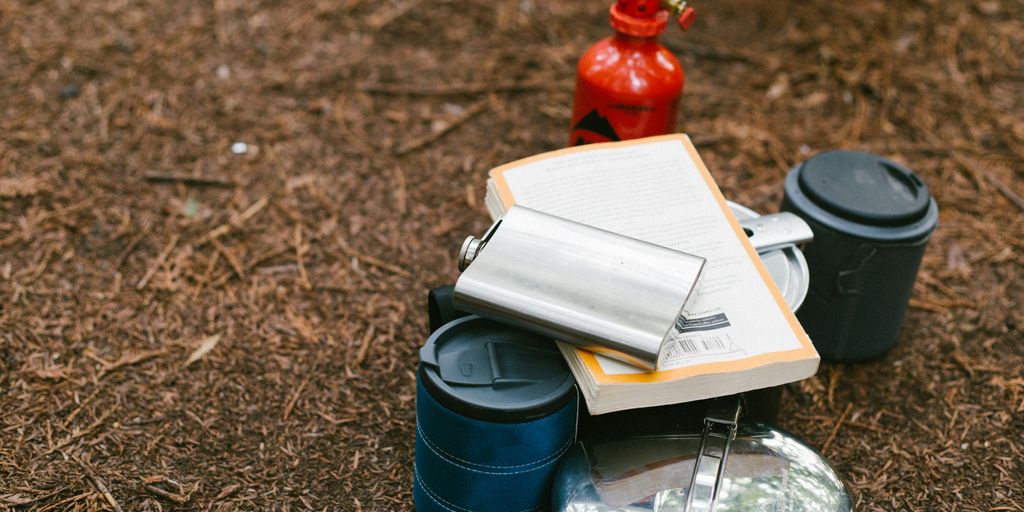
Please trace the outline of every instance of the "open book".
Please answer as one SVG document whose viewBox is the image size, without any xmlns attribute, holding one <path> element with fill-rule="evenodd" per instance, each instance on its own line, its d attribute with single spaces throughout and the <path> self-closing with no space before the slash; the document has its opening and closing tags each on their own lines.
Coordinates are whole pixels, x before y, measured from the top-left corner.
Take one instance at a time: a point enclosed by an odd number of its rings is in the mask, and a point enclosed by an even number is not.
<svg viewBox="0 0 1024 512">
<path fill-rule="evenodd" d="M 693 401 L 783 384 L 808 377 L 816 372 L 820 358 L 743 231 L 688 137 L 681 134 L 570 148 L 526 158 L 491 170 L 485 201 L 492 218 L 498 219 L 514 203 L 592 226 L 707 258 L 702 280 L 677 322 L 677 332 L 662 357 L 660 371 L 651 372 L 565 344 L 558 344 L 580 386 L 591 414 Z"/>
</svg>

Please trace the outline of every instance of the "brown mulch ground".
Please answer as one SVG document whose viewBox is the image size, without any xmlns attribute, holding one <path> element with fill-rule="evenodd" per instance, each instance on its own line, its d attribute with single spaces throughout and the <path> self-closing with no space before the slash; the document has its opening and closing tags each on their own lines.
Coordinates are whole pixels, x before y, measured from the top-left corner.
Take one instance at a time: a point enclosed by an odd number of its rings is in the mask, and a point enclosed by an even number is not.
<svg viewBox="0 0 1024 512">
<path fill-rule="evenodd" d="M 415 352 L 425 335 L 424 289 L 453 280 L 458 242 L 490 224 L 481 203 L 487 168 L 564 144 L 575 60 L 591 42 L 607 34 L 605 2 L 354 0 L 331 2 L 65 2 L 0 0 L 0 510 L 81 510 L 290 509 L 386 510 L 411 508 Z M 940 204 L 942 224 L 929 246 L 898 348 L 879 361 L 858 365 L 824 365 L 817 377 L 790 387 L 781 424 L 824 450 L 849 485 L 860 510 L 1024 510 L 1024 221 L 1024 5 L 1017 1 L 769 2 L 717 0 L 696 4 L 702 15 L 691 33 L 666 36 L 689 72 L 680 127 L 691 134 L 727 195 L 766 212 L 776 209 L 787 168 L 817 151 L 838 147 L 874 150 L 904 163 L 924 176 Z"/>
</svg>

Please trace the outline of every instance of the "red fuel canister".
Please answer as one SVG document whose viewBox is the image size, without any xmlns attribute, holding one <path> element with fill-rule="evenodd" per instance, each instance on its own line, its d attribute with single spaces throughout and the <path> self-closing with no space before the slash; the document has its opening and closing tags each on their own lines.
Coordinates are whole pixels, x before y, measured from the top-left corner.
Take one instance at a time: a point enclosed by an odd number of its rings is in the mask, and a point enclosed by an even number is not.
<svg viewBox="0 0 1024 512">
<path fill-rule="evenodd" d="M 610 9 L 610 23 L 616 34 L 598 42 L 585 52 L 577 65 L 577 78 L 569 145 L 625 140 L 674 132 L 679 102 L 684 82 L 683 68 L 671 52 L 659 44 L 657 37 L 663 32 L 671 15 L 685 31 L 695 19 L 695 11 L 682 0 L 618 0 Z"/>
</svg>

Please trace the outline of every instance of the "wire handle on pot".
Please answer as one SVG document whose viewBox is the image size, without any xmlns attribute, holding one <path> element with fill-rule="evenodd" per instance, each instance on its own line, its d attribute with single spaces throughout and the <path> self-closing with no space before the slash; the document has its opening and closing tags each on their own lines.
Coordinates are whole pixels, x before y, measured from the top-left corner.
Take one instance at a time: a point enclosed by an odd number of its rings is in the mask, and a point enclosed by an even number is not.
<svg viewBox="0 0 1024 512">
<path fill-rule="evenodd" d="M 739 395 L 715 399 L 710 405 L 704 421 L 705 425 L 688 492 L 685 512 L 713 512 L 716 507 L 731 444 L 736 435 L 738 421 L 742 408 L 742 402 Z"/>
</svg>

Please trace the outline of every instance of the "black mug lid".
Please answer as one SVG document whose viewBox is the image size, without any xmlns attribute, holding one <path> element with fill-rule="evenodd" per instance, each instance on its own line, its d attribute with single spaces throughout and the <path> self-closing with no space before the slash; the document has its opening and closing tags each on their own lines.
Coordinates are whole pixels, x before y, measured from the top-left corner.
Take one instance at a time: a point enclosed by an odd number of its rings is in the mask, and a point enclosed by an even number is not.
<svg viewBox="0 0 1024 512">
<path fill-rule="evenodd" d="M 926 214 L 931 198 L 927 186 L 912 172 L 900 165 L 873 154 L 853 151 L 831 151 L 814 156 L 801 166 L 799 178 L 800 187 L 815 203 L 833 213 L 849 220 L 880 226 L 901 226 L 916 221 Z"/>
<path fill-rule="evenodd" d="M 927 187 L 919 177 L 905 167 L 874 154 L 852 151 L 830 151 L 816 155 L 793 168 L 785 180 L 785 198 L 799 214 L 840 232 L 866 239 L 887 242 L 919 241 L 927 239 L 938 224 L 938 208 Z"/>
<path fill-rule="evenodd" d="M 546 416 L 562 408 L 575 394 L 573 377 L 553 340 L 533 333 L 471 315 L 451 321 L 432 334 L 420 351 L 420 376 L 425 387 L 434 399 L 457 413 L 480 420 L 498 422 L 521 422 Z"/>
</svg>

